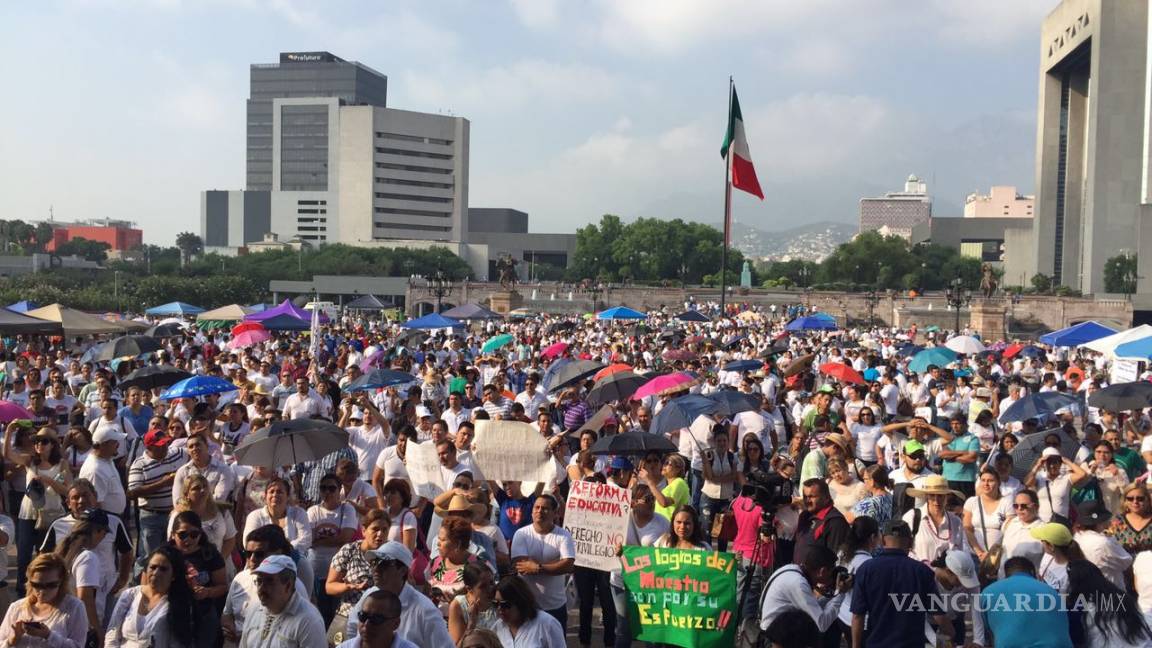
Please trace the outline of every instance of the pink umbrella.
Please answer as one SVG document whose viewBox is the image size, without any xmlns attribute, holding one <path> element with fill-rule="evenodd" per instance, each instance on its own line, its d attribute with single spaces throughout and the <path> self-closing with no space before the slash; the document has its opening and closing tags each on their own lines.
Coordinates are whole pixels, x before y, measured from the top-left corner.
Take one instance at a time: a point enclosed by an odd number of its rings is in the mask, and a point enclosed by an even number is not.
<svg viewBox="0 0 1152 648">
<path fill-rule="evenodd" d="M 548 359 L 559 356 L 566 352 L 570 345 L 564 342 L 557 342 L 544 349 L 541 353 L 541 358 Z"/>
<path fill-rule="evenodd" d="M 30 412 L 23 407 L 15 403 L 8 401 L 0 401 L 0 422 L 8 423 L 14 420 L 25 419 L 30 420 L 34 418 L 31 412 Z"/>
<path fill-rule="evenodd" d="M 272 333 L 262 328 L 260 329 L 252 329 L 244 331 L 232 338 L 230 345 L 230 349 L 239 349 L 255 345 L 266 341 L 272 338 Z"/>
<path fill-rule="evenodd" d="M 699 383 L 696 378 L 686 372 L 676 372 L 655 377 L 640 387 L 633 395 L 632 399 L 640 399 L 652 395 L 663 395 L 685 390 Z"/>
<path fill-rule="evenodd" d="M 361 370 L 366 372 L 375 366 L 383 367 L 383 361 L 385 358 L 386 353 L 384 349 L 380 348 L 366 355 L 366 357 L 361 361 L 360 366 Z"/>
</svg>

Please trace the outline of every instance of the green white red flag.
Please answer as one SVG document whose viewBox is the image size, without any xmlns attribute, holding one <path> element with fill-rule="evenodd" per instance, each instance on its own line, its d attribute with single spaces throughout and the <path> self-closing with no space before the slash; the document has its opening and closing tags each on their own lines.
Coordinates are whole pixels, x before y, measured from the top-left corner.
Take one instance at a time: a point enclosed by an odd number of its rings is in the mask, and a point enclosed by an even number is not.
<svg viewBox="0 0 1152 648">
<path fill-rule="evenodd" d="M 734 85 L 732 88 L 731 105 L 726 135 L 721 150 L 722 157 L 727 160 L 731 170 L 731 186 L 756 196 L 763 200 L 764 196 L 757 178 L 747 141 L 741 111 Z"/>
</svg>

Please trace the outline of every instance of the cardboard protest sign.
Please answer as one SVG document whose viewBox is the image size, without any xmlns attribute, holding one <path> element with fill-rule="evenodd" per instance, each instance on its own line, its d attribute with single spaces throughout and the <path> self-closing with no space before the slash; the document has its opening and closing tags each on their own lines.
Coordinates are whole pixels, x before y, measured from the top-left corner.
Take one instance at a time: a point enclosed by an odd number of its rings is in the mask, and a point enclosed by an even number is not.
<svg viewBox="0 0 1152 648">
<path fill-rule="evenodd" d="M 416 494 L 431 500 L 445 490 L 444 478 L 435 444 L 431 441 L 416 443 L 410 440 L 407 445 L 405 456 L 405 465 Z"/>
<path fill-rule="evenodd" d="M 487 479 L 499 481 L 546 482 L 555 474 L 551 466 L 552 460 L 547 441 L 536 427 L 519 421 L 481 420 L 476 422 L 476 435 L 473 444 L 473 458 Z"/>
<path fill-rule="evenodd" d="M 626 489 L 613 484 L 579 481 L 573 482 L 565 507 L 564 526 L 573 537 L 576 551 L 576 565 L 607 571 L 620 567 L 615 548 L 625 542 L 630 513 L 630 492 Z"/>
<path fill-rule="evenodd" d="M 630 623 L 635 640 L 669 644 L 686 648 L 729 648 L 735 644 L 735 612 L 737 604 L 736 579 L 736 557 L 733 553 L 631 546 L 625 546 L 622 561 L 622 575 L 627 592 Z"/>
</svg>

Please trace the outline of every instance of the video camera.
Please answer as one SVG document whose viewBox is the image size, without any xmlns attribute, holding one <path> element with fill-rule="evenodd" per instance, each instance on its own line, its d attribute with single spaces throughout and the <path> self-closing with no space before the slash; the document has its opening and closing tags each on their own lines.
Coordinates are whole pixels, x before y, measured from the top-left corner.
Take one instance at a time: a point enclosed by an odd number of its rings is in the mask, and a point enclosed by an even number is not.
<svg viewBox="0 0 1152 648">
<path fill-rule="evenodd" d="M 761 524 L 759 531 L 760 535 L 775 537 L 775 517 L 776 511 L 779 506 L 792 503 L 793 485 L 790 480 L 778 474 L 757 469 L 749 473 L 741 494 L 752 499 L 762 509 Z"/>
</svg>

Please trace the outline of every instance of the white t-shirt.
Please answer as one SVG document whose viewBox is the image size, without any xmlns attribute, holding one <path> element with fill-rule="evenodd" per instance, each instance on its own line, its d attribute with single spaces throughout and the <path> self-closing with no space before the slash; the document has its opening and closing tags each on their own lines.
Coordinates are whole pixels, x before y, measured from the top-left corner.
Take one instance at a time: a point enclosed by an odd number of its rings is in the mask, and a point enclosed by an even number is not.
<svg viewBox="0 0 1152 648">
<path fill-rule="evenodd" d="M 409 530 L 416 530 L 417 520 L 414 513 L 410 509 L 405 509 L 402 513 L 393 520 L 388 532 L 387 541 L 395 541 L 402 542 L 402 532 Z"/>
<path fill-rule="evenodd" d="M 92 587 L 96 589 L 95 604 L 98 618 L 104 619 L 104 611 L 107 597 L 112 584 L 109 580 L 107 570 L 102 566 L 99 555 L 95 551 L 84 549 L 77 555 L 71 567 L 71 571 L 77 590 L 81 587 Z"/>
<path fill-rule="evenodd" d="M 987 550 L 988 546 L 993 546 L 1000 542 L 1002 535 L 1001 529 L 1004 522 L 1012 512 L 1012 499 L 1001 497 L 995 510 L 990 512 L 985 508 L 981 517 L 979 496 L 968 497 L 963 507 L 965 512 L 970 514 L 977 547 L 983 550 Z M 987 547 L 985 543 L 985 534 L 987 538 Z"/>
<path fill-rule="evenodd" d="M 566 529 L 557 526 L 544 535 L 537 532 L 532 524 L 518 530 L 512 539 L 511 556 L 514 562 L 518 557 L 525 557 L 542 564 L 550 563 L 562 559 L 575 559 L 575 550 L 573 538 Z M 565 577 L 562 575 L 529 575 L 523 578 L 537 590 L 537 601 L 542 611 L 554 610 L 566 604 Z"/>
<path fill-rule="evenodd" d="M 877 443 L 883 436 L 882 425 L 866 425 L 859 423 L 853 423 L 849 429 L 856 444 L 857 457 L 862 460 L 872 462 L 877 461 Z"/>
<path fill-rule="evenodd" d="M 110 460 L 98 458 L 95 454 L 90 454 L 86 459 L 80 470 L 79 477 L 89 480 L 95 488 L 100 508 L 118 515 L 125 511 L 127 502 L 125 491 L 114 463 Z"/>
<path fill-rule="evenodd" d="M 626 540 L 626 545 L 637 546 L 655 546 L 658 541 L 670 531 L 670 521 L 661 514 L 653 514 L 652 519 L 642 527 L 636 526 L 634 518 L 628 526 Z M 611 570 L 610 577 L 610 583 L 620 588 L 624 587 L 620 567 Z"/>
<path fill-rule="evenodd" d="M 397 453 L 397 445 L 386 447 L 379 455 L 376 460 L 375 466 L 383 471 L 383 479 L 381 483 L 385 484 L 390 480 L 394 478 L 404 479 L 410 481 L 409 474 L 403 461 Z"/>
<path fill-rule="evenodd" d="M 353 426 L 345 429 L 349 434 L 348 443 L 356 455 L 361 475 L 371 475 L 375 460 L 379 457 L 386 447 L 394 443 L 394 439 L 389 435 L 378 425 L 374 425 L 365 430 L 366 426 Z"/>
<path fill-rule="evenodd" d="M 1138 553 L 1135 557 L 1133 564 L 1134 581 L 1139 605 L 1145 615 L 1152 614 L 1152 551 L 1146 550 Z"/>
<path fill-rule="evenodd" d="M 1068 585 L 1067 563 L 1057 563 L 1052 555 L 1046 553 L 1043 557 L 1037 572 L 1038 578 L 1060 593 L 1067 593 Z"/>
<path fill-rule="evenodd" d="M 1068 518 L 1072 486 L 1070 475 L 1062 474 L 1050 483 L 1046 472 L 1041 472 L 1036 475 L 1036 490 L 1039 501 L 1039 518 L 1046 522 L 1050 522 L 1054 512 Z"/>
<path fill-rule="evenodd" d="M 325 565 L 331 561 L 340 547 L 332 546 L 319 546 L 314 543 L 317 539 L 337 537 L 342 529 L 349 528 L 355 531 L 359 525 L 359 518 L 354 508 L 349 504 L 341 502 L 335 510 L 330 510 L 319 504 L 311 506 L 307 511 L 307 517 L 312 526 L 313 544 L 312 548 L 315 565 Z"/>
</svg>

